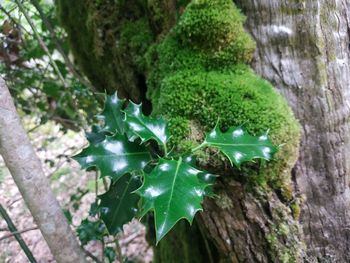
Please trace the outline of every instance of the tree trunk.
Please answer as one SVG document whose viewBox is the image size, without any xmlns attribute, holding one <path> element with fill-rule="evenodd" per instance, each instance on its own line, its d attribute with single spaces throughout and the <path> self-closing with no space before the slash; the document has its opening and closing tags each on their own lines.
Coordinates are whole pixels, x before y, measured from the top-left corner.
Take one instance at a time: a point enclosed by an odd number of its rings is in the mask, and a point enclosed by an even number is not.
<svg viewBox="0 0 350 263">
<path fill-rule="evenodd" d="M 86 262 L 77 240 L 70 227 L 51 189 L 48 181 L 42 170 L 40 161 L 36 155 L 27 135 L 22 126 L 11 97 L 3 79 L 0 77 L 0 152 L 12 176 L 22 195 L 24 200 L 48 245 L 56 261 L 60 263 L 77 262 Z"/>
<path fill-rule="evenodd" d="M 294 262 L 322 260 L 333 262 L 350 262 L 348 219 L 348 166 L 347 155 L 349 130 L 347 124 L 349 108 L 347 89 L 349 85 L 348 53 L 349 33 L 347 10 L 349 5 L 346 1 L 242 0 L 235 1 L 248 18 L 246 25 L 257 45 L 253 63 L 254 69 L 277 88 L 288 101 L 301 125 L 302 137 L 299 161 L 292 171 L 298 152 L 298 132 L 293 118 L 283 100 L 269 88 L 255 92 L 268 84 L 239 66 L 250 62 L 254 44 L 240 29 L 242 21 L 230 0 L 156 1 L 107 1 L 80 1 L 57 0 L 62 24 L 67 30 L 74 54 L 82 69 L 98 88 L 100 79 L 114 78 L 107 90 L 116 88 L 134 100 L 151 101 L 154 115 L 161 114 L 168 118 L 174 130 L 173 142 L 179 151 L 186 147 L 186 143 L 195 141 L 220 118 L 222 127 L 245 124 L 251 133 L 260 133 L 271 127 L 271 138 L 278 144 L 285 143 L 276 161 L 264 168 L 247 166 L 241 171 L 226 171 L 223 163 L 211 156 L 209 161 L 200 164 L 221 175 L 216 185 L 217 198 L 204 201 L 204 212 L 197 216 L 194 229 L 180 226 L 166 237 L 155 250 L 156 262 L 231 262 Z M 301 217 L 299 221 L 299 205 L 304 197 Z M 199 242 L 190 242 L 189 236 L 196 237 Z M 85 50 L 93 50 L 92 60 Z M 77 16 L 86 17 L 84 21 L 76 20 Z M 125 79 L 120 68 L 128 72 Z M 299 222 L 303 226 L 304 237 L 300 230 Z M 130 82 L 130 87 L 118 88 Z M 109 43 L 119 43 L 113 47 Z M 92 70 L 97 61 L 97 69 Z M 241 87 L 244 93 L 240 98 Z"/>
<path fill-rule="evenodd" d="M 239 4 L 248 18 L 247 27 L 257 44 L 254 67 L 257 72 L 274 84 L 288 100 L 301 124 L 303 129 L 300 157 L 296 167 L 294 177 L 296 189 L 306 197 L 302 210 L 300 221 L 302 225 L 309 256 L 318 258 L 319 260 L 327 258 L 332 262 L 350 262 L 350 216 L 349 167 L 350 163 L 349 154 L 350 147 L 349 136 L 350 96 L 349 45 L 350 41 L 349 12 L 350 2 L 346 0 L 337 1 L 333 0 L 280 1 L 276 0 L 238 0 Z"/>
</svg>

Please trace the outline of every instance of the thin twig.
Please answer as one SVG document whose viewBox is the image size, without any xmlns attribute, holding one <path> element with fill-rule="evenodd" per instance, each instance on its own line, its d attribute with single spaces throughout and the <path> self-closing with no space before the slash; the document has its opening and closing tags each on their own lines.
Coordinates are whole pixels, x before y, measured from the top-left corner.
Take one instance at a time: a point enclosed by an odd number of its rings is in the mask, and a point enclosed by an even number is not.
<svg viewBox="0 0 350 263">
<path fill-rule="evenodd" d="M 17 202 L 23 199 L 21 198 L 23 197 L 20 197 L 16 199 L 9 203 L 7 207 L 9 208 L 10 207 L 16 203 Z"/>
<path fill-rule="evenodd" d="M 25 17 L 26 19 L 33 31 L 35 36 L 37 39 L 41 47 L 47 55 L 49 58 L 50 62 L 57 74 L 59 78 L 62 82 L 64 86 L 64 87 L 68 87 L 57 65 L 51 55 L 47 47 L 42 39 L 39 34 L 33 22 L 29 16 L 21 2 L 22 1 L 16 0 L 15 1 L 19 8 Z"/>
<path fill-rule="evenodd" d="M 92 259 L 97 263 L 102 263 L 102 261 L 101 261 L 95 256 L 90 252 L 83 247 L 82 246 L 83 251 L 86 255 Z"/>
<path fill-rule="evenodd" d="M 1 237 L 0 240 L 1 241 L 3 240 L 14 236 L 20 234 L 34 230 L 38 230 L 38 228 L 39 227 L 35 226 L 33 227 L 32 227 L 18 231 L 12 232 L 11 233 Z"/>
<path fill-rule="evenodd" d="M 105 247 L 105 243 L 104 238 L 102 238 L 101 243 L 102 244 L 101 248 L 102 252 L 101 257 L 103 263 L 105 260 L 104 261 L 105 257 L 104 253 Z"/>
<path fill-rule="evenodd" d="M 56 172 L 58 172 L 61 168 L 66 162 L 66 161 L 61 162 L 63 163 L 58 163 L 56 166 L 55 170 L 50 173 L 47 177 L 50 178 L 56 174 Z"/>
<path fill-rule="evenodd" d="M 117 237 L 115 237 L 115 242 L 117 253 L 118 260 L 120 263 L 124 263 L 124 261 L 121 248 Z"/>
<path fill-rule="evenodd" d="M 3 206 L 0 203 L 0 213 L 6 222 L 10 231 L 11 231 L 22 249 L 26 255 L 28 259 L 31 263 L 35 263 L 37 262 L 29 248 L 24 241 L 21 236 L 20 233 L 14 233 L 19 231 L 17 229 L 16 227 L 8 214 Z"/>
<path fill-rule="evenodd" d="M 131 242 L 136 238 L 142 235 L 142 232 L 138 232 L 134 233 L 126 238 L 126 239 L 120 241 L 120 244 L 125 246 L 129 244 Z"/>
<path fill-rule="evenodd" d="M 42 126 L 42 124 L 39 124 L 35 126 L 26 132 L 31 133 L 35 131 L 35 130 Z"/>
<path fill-rule="evenodd" d="M 96 194 L 95 198 L 97 201 L 98 193 L 98 181 L 99 175 L 98 171 L 95 171 L 95 196 Z M 105 251 L 105 243 L 104 236 L 101 241 L 101 251 L 102 249 L 101 258 L 102 260 L 100 261 L 104 262 L 105 260 L 104 249 Z M 99 220 L 101 220 L 100 212 L 99 214 L 98 212 L 97 216 Z"/>
<path fill-rule="evenodd" d="M 32 34 L 24 27 L 19 23 L 11 16 L 10 12 L 9 12 L 1 5 L 0 4 L 0 9 L 12 22 L 23 30 L 30 35 Z"/>
<path fill-rule="evenodd" d="M 98 176 L 98 171 L 95 171 L 95 196 L 96 194 L 95 198 L 97 198 L 98 194 L 98 180 L 99 174 Z"/>
</svg>

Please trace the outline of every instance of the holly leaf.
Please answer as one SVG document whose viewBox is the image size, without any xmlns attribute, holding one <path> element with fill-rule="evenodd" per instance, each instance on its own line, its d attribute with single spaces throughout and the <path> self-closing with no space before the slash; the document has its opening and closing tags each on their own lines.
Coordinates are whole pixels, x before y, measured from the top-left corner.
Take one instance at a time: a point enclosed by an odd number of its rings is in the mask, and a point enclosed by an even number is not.
<svg viewBox="0 0 350 263">
<path fill-rule="evenodd" d="M 153 139 L 155 140 L 166 149 L 166 143 L 170 137 L 170 133 L 167 127 L 167 123 L 163 119 L 159 118 L 160 119 L 154 119 L 146 116 L 142 114 L 141 104 L 136 104 L 130 101 L 128 107 L 124 110 L 125 114 L 125 121 L 127 124 L 129 131 L 130 131 L 140 138 L 144 142 Z"/>
<path fill-rule="evenodd" d="M 212 188 L 215 181 L 218 176 L 205 171 L 202 171 L 196 175 L 201 180 L 209 185 L 205 190 L 205 195 L 208 196 L 214 196 L 213 190 Z M 188 164 L 193 167 L 196 167 L 196 160 L 195 156 L 189 155 L 184 155 L 186 156 L 182 156 L 184 162 Z"/>
<path fill-rule="evenodd" d="M 115 261 L 116 255 L 115 249 L 112 247 L 105 247 L 104 250 L 104 255 L 108 260 L 109 263 L 111 263 Z"/>
<path fill-rule="evenodd" d="M 99 205 L 99 209 L 101 217 L 107 228 L 109 233 L 112 235 L 115 235 L 122 230 L 123 225 L 129 222 L 134 218 L 138 211 L 138 204 L 140 197 L 133 192 L 141 186 L 141 182 L 139 177 L 128 174 L 121 177 L 118 181 L 111 185 L 109 190 L 105 193 L 97 197 L 101 200 Z"/>
<path fill-rule="evenodd" d="M 197 177 L 202 172 L 184 162 L 181 157 L 178 161 L 174 160 L 167 160 L 161 158 L 158 164 L 150 173 L 145 175 L 143 185 L 136 191 L 142 198 L 142 205 L 141 216 L 144 216 L 148 211 L 153 210 L 155 219 L 156 235 L 157 244 L 181 218 L 187 219 L 191 224 L 197 211 L 202 210 L 201 204 L 205 191 L 205 189 L 210 185 Z"/>
<path fill-rule="evenodd" d="M 123 107 L 125 103 L 125 99 L 119 99 L 119 98 L 116 92 L 115 94 L 110 96 L 106 96 L 104 108 L 103 112 L 99 115 L 98 116 L 99 119 L 104 120 L 104 124 L 102 130 L 103 131 L 113 133 L 117 132 L 121 134 L 124 134 L 126 130 L 125 121 L 124 123 L 125 114 L 122 110 Z"/>
<path fill-rule="evenodd" d="M 251 161 L 258 158 L 268 160 L 270 160 L 273 156 L 278 150 L 278 147 L 273 144 L 268 138 L 267 133 L 262 135 L 259 137 L 255 137 L 248 134 L 244 129 L 240 127 L 234 128 L 230 128 L 227 132 L 223 133 L 221 131 L 218 127 L 215 127 L 214 130 L 207 134 L 203 145 L 214 147 L 218 149 L 227 156 L 232 166 L 234 164 L 239 168 L 242 163 L 247 161 Z"/>
<path fill-rule="evenodd" d="M 101 173 L 101 177 L 110 176 L 113 181 L 117 181 L 123 174 L 130 172 L 143 169 L 151 159 L 151 156 L 149 152 L 144 146 L 137 143 L 128 141 L 125 135 L 116 134 L 113 136 L 108 136 L 102 141 L 95 144 L 91 144 L 80 153 L 72 158 L 80 163 L 81 167 L 85 169 L 93 167 L 97 167 Z"/>
<path fill-rule="evenodd" d="M 80 241 L 82 245 L 86 245 L 89 241 L 95 240 L 99 240 L 102 241 L 103 237 L 106 233 L 106 228 L 104 224 L 100 221 L 96 221 L 94 222 L 87 219 L 84 219 L 76 230 Z"/>
</svg>

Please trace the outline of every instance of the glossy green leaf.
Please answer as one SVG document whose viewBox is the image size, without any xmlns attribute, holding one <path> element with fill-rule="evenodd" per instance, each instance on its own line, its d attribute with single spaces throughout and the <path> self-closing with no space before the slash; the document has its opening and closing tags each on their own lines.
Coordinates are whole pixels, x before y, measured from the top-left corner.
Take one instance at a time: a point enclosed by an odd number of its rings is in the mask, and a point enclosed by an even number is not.
<svg viewBox="0 0 350 263">
<path fill-rule="evenodd" d="M 217 176 L 206 171 L 202 171 L 196 175 L 201 180 L 209 185 L 205 190 L 205 195 L 208 196 L 213 196 L 213 185 L 217 177 Z M 186 155 L 182 157 L 183 161 L 193 167 L 196 167 L 196 160 L 195 156 L 190 155 Z"/>
<path fill-rule="evenodd" d="M 267 133 L 262 135 L 259 137 L 255 137 L 248 134 L 245 130 L 240 127 L 236 128 L 230 128 L 227 132 L 223 133 L 221 131 L 218 127 L 215 127 L 214 130 L 207 134 L 206 138 L 203 144 L 209 146 L 217 148 L 227 156 L 232 165 L 235 164 L 238 168 L 244 162 L 259 158 L 262 159 L 270 160 L 273 156 L 278 150 L 278 147 L 273 144 L 268 138 Z"/>
<path fill-rule="evenodd" d="M 108 132 L 113 133 L 117 132 L 121 134 L 124 134 L 126 130 L 125 121 L 124 123 L 125 114 L 122 110 L 123 106 L 124 106 L 125 100 L 123 99 L 119 99 L 119 98 L 116 92 L 114 95 L 110 96 L 106 96 L 105 104 L 103 112 L 99 115 L 98 114 L 99 119 L 105 120 L 104 121 L 104 125 L 102 129 L 103 131 L 107 131 Z"/>
<path fill-rule="evenodd" d="M 113 181 L 117 180 L 126 173 L 143 169 L 151 159 L 151 155 L 144 146 L 137 143 L 128 141 L 124 135 L 116 134 L 110 137 L 108 136 L 102 141 L 95 144 L 91 144 L 80 153 L 72 158 L 80 163 L 81 167 L 85 169 L 92 167 L 97 167 L 101 173 L 101 177 L 108 176 L 112 177 Z"/>
<path fill-rule="evenodd" d="M 136 135 L 141 138 L 142 142 L 149 141 L 147 140 L 153 139 L 157 141 L 158 143 L 166 148 L 166 143 L 170 137 L 170 133 L 167 127 L 166 122 L 162 119 L 154 119 L 146 116 L 142 114 L 141 103 L 140 105 L 130 102 L 128 106 L 125 110 L 126 118 L 125 122 L 126 122 L 130 131 Z"/>
<path fill-rule="evenodd" d="M 123 225 L 129 222 L 134 218 L 137 213 L 138 209 L 138 204 L 140 197 L 132 192 L 141 186 L 141 182 L 139 177 L 128 174 L 121 177 L 118 181 L 111 185 L 110 189 L 105 193 L 98 197 L 101 201 L 99 205 L 99 209 L 101 217 L 111 235 L 115 235 L 122 230 Z"/>
<path fill-rule="evenodd" d="M 145 215 L 148 211 L 153 210 L 155 219 L 156 235 L 157 243 L 161 240 L 180 219 L 187 219 L 191 224 L 197 211 L 202 210 L 201 204 L 206 188 L 210 185 L 197 177 L 202 172 L 184 162 L 181 158 L 177 161 L 173 160 L 160 159 L 159 164 L 153 169 L 151 173 L 145 175 L 143 185 L 136 191 L 142 198 L 142 209 L 141 216 Z"/>
</svg>

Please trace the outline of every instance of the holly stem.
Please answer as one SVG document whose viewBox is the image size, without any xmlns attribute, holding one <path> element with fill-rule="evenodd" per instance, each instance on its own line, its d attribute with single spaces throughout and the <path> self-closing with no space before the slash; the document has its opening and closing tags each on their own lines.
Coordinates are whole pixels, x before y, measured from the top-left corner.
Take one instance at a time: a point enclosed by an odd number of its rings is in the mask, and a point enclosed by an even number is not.
<svg viewBox="0 0 350 263">
<path fill-rule="evenodd" d="M 204 142 L 203 143 L 193 149 L 192 149 L 191 153 L 195 153 L 193 152 L 197 151 L 202 148 L 208 145 L 206 144 L 208 143 Z"/>
<path fill-rule="evenodd" d="M 169 153 L 168 152 L 167 146 L 166 143 L 163 143 L 164 155 L 164 157 L 167 157 Z"/>
</svg>

